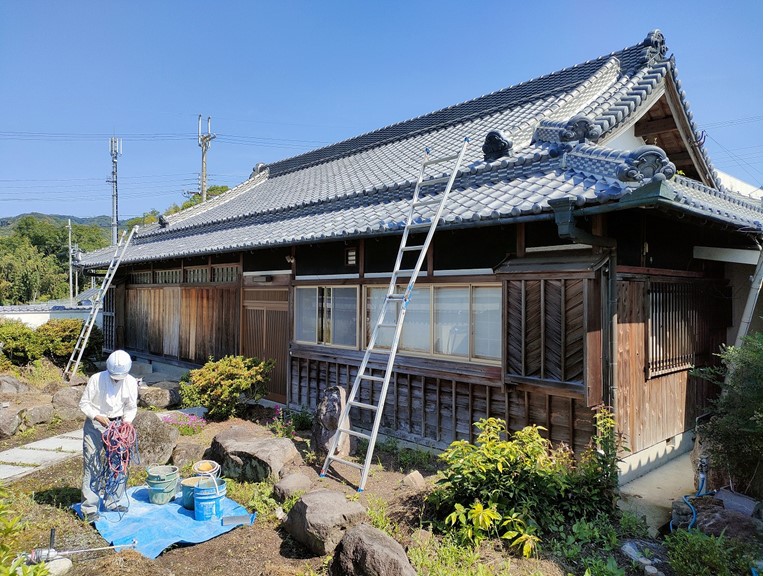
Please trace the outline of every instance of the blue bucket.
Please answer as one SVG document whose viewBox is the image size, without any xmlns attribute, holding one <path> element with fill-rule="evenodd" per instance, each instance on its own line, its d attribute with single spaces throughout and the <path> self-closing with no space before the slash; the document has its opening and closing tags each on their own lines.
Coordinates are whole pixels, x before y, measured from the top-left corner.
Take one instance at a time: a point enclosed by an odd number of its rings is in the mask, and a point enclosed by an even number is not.
<svg viewBox="0 0 768 576">
<path fill-rule="evenodd" d="M 226 494 L 226 484 L 224 478 L 204 478 L 197 483 L 194 487 L 194 507 L 195 519 L 201 521 L 222 518 L 222 501 Z"/>
</svg>

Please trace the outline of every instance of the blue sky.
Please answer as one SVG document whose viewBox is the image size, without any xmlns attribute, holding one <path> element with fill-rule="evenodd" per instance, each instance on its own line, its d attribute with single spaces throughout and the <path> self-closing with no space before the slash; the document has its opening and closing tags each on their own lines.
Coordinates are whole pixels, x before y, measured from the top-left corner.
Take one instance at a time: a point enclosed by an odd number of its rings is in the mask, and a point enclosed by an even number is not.
<svg viewBox="0 0 768 576">
<path fill-rule="evenodd" d="M 118 167 L 120 220 L 184 201 L 184 192 L 197 190 L 202 155 L 197 143 L 197 118 L 211 116 L 214 139 L 208 154 L 208 183 L 234 186 L 247 178 L 256 163 L 274 161 L 479 96 L 638 43 L 654 28 L 661 29 L 674 56 L 696 123 L 708 132 L 706 146 L 715 165 L 757 187 L 762 186 L 763 13 L 761 1 L 647 1 L 640 3 L 550 1 L 546 3 L 388 0 L 379 2 L 241 1 L 48 1 L 0 2 L 0 218 L 33 211 L 78 216 L 111 214 L 109 136 L 123 137 L 123 151 Z"/>
</svg>

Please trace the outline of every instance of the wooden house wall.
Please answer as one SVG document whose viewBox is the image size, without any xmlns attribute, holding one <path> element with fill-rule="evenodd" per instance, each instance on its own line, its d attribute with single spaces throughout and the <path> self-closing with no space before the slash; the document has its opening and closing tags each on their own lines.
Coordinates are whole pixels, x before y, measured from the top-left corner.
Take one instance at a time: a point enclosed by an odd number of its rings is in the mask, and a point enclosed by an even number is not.
<svg viewBox="0 0 768 576">
<path fill-rule="evenodd" d="M 477 432 L 472 424 L 483 418 L 496 417 L 506 421 L 510 430 L 519 430 L 528 425 L 534 424 L 546 427 L 545 435 L 556 444 L 563 442 L 580 450 L 586 446 L 593 433 L 593 414 L 580 397 L 550 388 L 516 387 L 501 385 L 501 368 L 401 357 L 396 365 L 381 422 L 381 429 L 391 435 L 425 445 L 444 447 L 456 440 L 475 441 Z M 321 392 L 327 387 L 338 385 L 350 390 L 360 362 L 359 353 L 340 351 L 331 353 L 318 347 L 293 345 L 291 351 L 289 382 L 289 405 L 295 408 L 303 407 L 314 411 Z M 370 430 L 373 420 L 373 412 L 354 408 L 351 413 L 352 425 Z M 362 381 L 359 396 L 360 401 L 371 403 L 377 402 L 369 381 Z M 386 357 L 371 360 L 370 366 L 377 366 L 374 374 L 383 374 Z"/>
<path fill-rule="evenodd" d="M 218 358 L 226 355 L 239 353 L 240 300 L 240 286 L 197 286 L 193 287 L 142 285 L 126 287 L 125 343 L 129 349 L 156 355 L 202 364 L 211 356 Z"/>
<path fill-rule="evenodd" d="M 647 283 L 644 279 L 618 281 L 618 344 L 617 348 L 618 378 L 616 389 L 616 408 L 617 428 L 624 438 L 631 452 L 635 453 L 693 428 L 696 417 L 705 412 L 708 401 L 717 393 L 713 385 L 690 375 L 688 368 L 649 378 L 646 371 L 648 349 L 647 342 Z M 701 345 L 708 350 L 717 350 L 720 339 L 725 337 L 723 324 L 714 322 L 706 326 Z"/>
</svg>

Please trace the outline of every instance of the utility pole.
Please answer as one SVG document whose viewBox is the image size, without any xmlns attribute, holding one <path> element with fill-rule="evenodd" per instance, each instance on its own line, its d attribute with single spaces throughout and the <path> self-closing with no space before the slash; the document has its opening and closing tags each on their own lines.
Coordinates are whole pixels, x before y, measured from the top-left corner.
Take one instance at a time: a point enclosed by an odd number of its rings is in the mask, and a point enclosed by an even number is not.
<svg viewBox="0 0 768 576">
<path fill-rule="evenodd" d="M 208 117 L 208 134 L 202 134 L 202 115 L 199 115 L 198 120 L 198 143 L 202 150 L 202 163 L 200 189 L 201 201 L 204 202 L 207 200 L 207 186 L 206 175 L 207 171 L 206 158 L 207 153 L 211 140 L 215 138 L 216 134 L 211 134 L 211 117 Z"/>
<path fill-rule="evenodd" d="M 112 160 L 112 179 L 106 181 L 112 184 L 113 191 L 112 192 L 112 236 L 111 241 L 113 246 L 117 244 L 118 230 L 118 198 L 117 175 L 117 157 L 122 154 L 122 140 L 113 136 L 110 140 L 110 153 Z"/>
<path fill-rule="evenodd" d="M 68 244 L 69 266 L 69 299 L 72 300 L 74 296 L 73 292 L 72 261 L 72 234 L 71 219 L 68 219 L 67 230 L 68 228 Z"/>
</svg>

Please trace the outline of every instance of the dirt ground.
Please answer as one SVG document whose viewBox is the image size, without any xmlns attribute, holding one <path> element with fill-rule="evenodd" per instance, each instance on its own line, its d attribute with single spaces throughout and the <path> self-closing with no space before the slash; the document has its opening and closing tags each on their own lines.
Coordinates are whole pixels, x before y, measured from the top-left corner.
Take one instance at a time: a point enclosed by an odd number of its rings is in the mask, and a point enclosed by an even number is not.
<svg viewBox="0 0 768 576">
<path fill-rule="evenodd" d="M 260 518 L 251 526 L 242 526 L 204 543 L 168 549 L 155 560 L 149 560 L 133 550 L 98 552 L 73 555 L 72 576 L 99 574 L 119 574 L 125 576 L 233 575 L 276 576 L 325 574 L 326 558 L 312 555 L 283 531 L 277 518 L 271 514 Z M 17 543 L 17 549 L 22 550 L 48 546 L 50 529 L 56 528 L 56 549 L 63 550 L 100 547 L 107 544 L 92 526 L 76 518 L 68 507 L 80 499 L 81 458 L 77 457 L 62 464 L 43 469 L 9 485 L 15 493 L 22 494 L 20 512 L 27 524 Z M 421 528 L 426 494 L 403 486 L 402 479 L 411 470 L 403 468 L 403 459 L 391 450 L 380 450 L 376 453 L 365 491 L 358 494 L 359 471 L 342 465 L 324 478 L 319 478 L 320 462 L 298 464 L 290 469 L 303 473 L 312 479 L 313 488 L 325 488 L 342 491 L 365 506 L 386 502 L 387 517 L 398 525 L 401 543 L 407 547 Z M 249 414 L 249 420 L 234 419 L 220 423 L 210 423 L 198 435 L 181 437 L 185 442 L 194 441 L 207 446 L 218 432 L 232 425 L 249 427 L 256 436 L 272 435 L 265 425 L 269 414 Z M 543 576 L 560 576 L 564 574 L 557 565 L 543 560 L 517 561 L 518 569 L 508 574 L 530 574 L 537 571 Z M 24 438 L 0 443 L 0 449 L 66 431 L 38 429 Z M 437 462 L 433 456 L 420 461 L 421 471 L 429 484 L 434 482 Z M 512 560 L 506 551 L 489 549 L 482 556 L 502 560 Z M 294 439 L 301 454 L 307 455 L 306 431 Z"/>
</svg>

